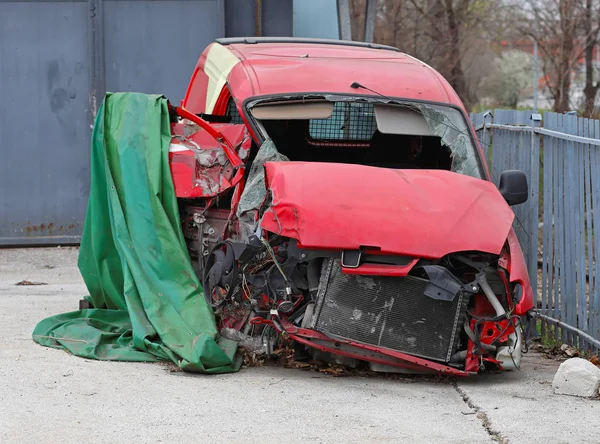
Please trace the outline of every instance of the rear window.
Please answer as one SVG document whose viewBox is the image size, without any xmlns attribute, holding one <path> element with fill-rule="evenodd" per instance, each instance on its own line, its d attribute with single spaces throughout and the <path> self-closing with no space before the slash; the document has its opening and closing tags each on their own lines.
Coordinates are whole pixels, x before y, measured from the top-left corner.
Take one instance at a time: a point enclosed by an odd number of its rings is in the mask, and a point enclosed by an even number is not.
<svg viewBox="0 0 600 444">
<path fill-rule="evenodd" d="M 226 116 L 227 116 L 231 117 L 231 122 L 229 123 L 236 124 L 242 124 L 243 122 L 240 114 L 235 104 L 234 100 L 231 97 L 228 102 L 227 108 L 226 111 Z"/>
<path fill-rule="evenodd" d="M 309 121 L 309 138 L 316 141 L 353 141 L 357 142 L 370 141 L 377 127 L 373 105 L 374 104 L 366 103 L 335 102 L 332 115 L 326 119 L 313 119 Z"/>
</svg>

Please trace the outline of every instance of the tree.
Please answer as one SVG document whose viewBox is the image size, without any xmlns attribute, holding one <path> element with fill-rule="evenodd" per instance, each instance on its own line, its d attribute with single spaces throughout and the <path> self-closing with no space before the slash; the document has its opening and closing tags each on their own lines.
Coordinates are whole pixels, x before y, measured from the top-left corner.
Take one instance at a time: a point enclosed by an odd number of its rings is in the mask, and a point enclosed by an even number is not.
<svg viewBox="0 0 600 444">
<path fill-rule="evenodd" d="M 450 83 L 460 96 L 464 98 L 466 107 L 470 108 L 472 102 L 466 82 L 465 76 L 462 65 L 461 44 L 461 24 L 465 22 L 465 15 L 471 5 L 472 0 L 444 0 L 444 7 L 446 15 L 449 38 L 449 48 L 447 62 L 447 69 L 450 75 L 448 79 Z"/>
<path fill-rule="evenodd" d="M 572 79 L 581 63 L 581 59 L 585 54 L 586 60 L 586 85 L 585 89 L 586 101 L 586 112 L 592 112 L 597 88 L 593 82 L 593 58 L 594 48 L 597 44 L 598 32 L 597 5 L 597 0 L 549 0 L 541 2 L 537 0 L 527 0 L 530 8 L 526 10 L 521 20 L 521 28 L 524 33 L 536 41 L 541 54 L 543 74 L 550 92 L 554 101 L 554 112 L 566 112 L 574 107 L 570 100 L 570 94 Z"/>
<path fill-rule="evenodd" d="M 497 75 L 495 60 L 503 57 L 499 53 L 505 50 L 507 42 L 522 40 L 524 36 L 537 42 L 541 56 L 543 76 L 554 102 L 554 111 L 564 112 L 573 108 L 569 98 L 573 79 L 585 56 L 585 108 L 588 115 L 593 111 L 595 99 L 600 86 L 595 80 L 593 59 L 600 29 L 600 0 L 377 0 L 377 11 L 374 41 L 394 46 L 434 67 L 446 78 L 461 98 L 467 108 L 478 102 L 482 87 L 491 85 L 485 78 Z M 353 24 L 352 37 L 360 41 L 363 37 L 366 4 L 368 0 L 350 0 L 351 14 Z M 515 103 L 515 86 L 508 78 L 501 83 L 511 88 L 512 100 L 504 96 L 503 103 Z"/>
<path fill-rule="evenodd" d="M 378 0 L 375 33 L 375 42 L 394 46 L 434 67 L 448 80 L 468 109 L 478 100 L 478 91 L 481 80 L 486 74 L 484 65 L 476 63 L 483 53 L 489 58 L 490 46 L 490 22 L 494 5 L 498 0 Z M 364 23 L 364 0 L 352 0 L 353 28 L 361 30 Z M 360 31 L 353 31 L 353 38 L 360 38 Z"/>
<path fill-rule="evenodd" d="M 584 112 L 586 116 L 593 117 L 595 106 L 595 100 L 599 86 L 598 82 L 594 83 L 594 68 L 593 64 L 594 50 L 598 42 L 598 33 L 600 28 L 597 23 L 599 20 L 597 2 L 590 0 L 586 0 L 585 8 L 585 12 L 583 20 L 583 28 L 585 39 L 585 86 L 584 90 L 585 98 L 585 110 Z"/>
<path fill-rule="evenodd" d="M 514 50 L 510 50 L 501 52 L 494 61 L 494 67 L 493 72 L 484 79 L 482 83 L 482 94 L 491 101 L 490 105 L 501 107 L 516 108 L 525 90 L 529 90 L 532 85 L 532 57 L 524 51 Z"/>
</svg>

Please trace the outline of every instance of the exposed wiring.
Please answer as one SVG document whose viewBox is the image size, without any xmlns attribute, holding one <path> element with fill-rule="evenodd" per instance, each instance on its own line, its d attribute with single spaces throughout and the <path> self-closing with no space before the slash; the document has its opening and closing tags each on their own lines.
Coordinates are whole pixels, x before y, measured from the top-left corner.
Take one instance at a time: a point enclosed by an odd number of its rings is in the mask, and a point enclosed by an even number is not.
<svg viewBox="0 0 600 444">
<path fill-rule="evenodd" d="M 514 331 L 515 330 L 516 332 L 516 328 L 514 322 L 511 320 L 514 318 L 520 318 L 516 315 L 508 317 L 508 321 L 509 321 L 506 326 L 502 331 L 499 336 L 500 337 L 504 335 L 512 325 Z"/>
<path fill-rule="evenodd" d="M 261 241 L 267 250 L 267 251 L 270 255 L 273 261 L 275 266 L 276 266 L 283 278 L 286 283 L 287 286 L 289 286 L 289 283 L 287 278 L 277 259 L 276 258 L 275 254 L 271 246 L 264 238 L 260 238 Z"/>
<path fill-rule="evenodd" d="M 252 294 L 247 282 L 245 272 L 245 267 L 242 273 L 242 290 L 246 299 L 249 301 L 251 300 L 251 294 Z"/>
</svg>

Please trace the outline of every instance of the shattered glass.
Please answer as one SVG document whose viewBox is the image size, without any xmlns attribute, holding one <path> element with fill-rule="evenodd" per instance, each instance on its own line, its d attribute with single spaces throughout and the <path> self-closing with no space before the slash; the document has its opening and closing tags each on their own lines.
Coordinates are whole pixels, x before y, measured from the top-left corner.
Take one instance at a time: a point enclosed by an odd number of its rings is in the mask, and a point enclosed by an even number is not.
<svg viewBox="0 0 600 444">
<path fill-rule="evenodd" d="M 258 210 L 266 198 L 265 173 L 264 166 L 266 162 L 281 161 L 289 161 L 289 159 L 278 151 L 273 141 L 269 138 L 261 146 L 251 166 L 246 185 L 239 202 L 236 214 L 240 223 L 240 230 L 242 238 L 246 238 L 256 230 L 258 215 Z"/>
<path fill-rule="evenodd" d="M 478 162 L 476 149 L 472 142 L 468 129 L 460 112 L 452 108 L 420 104 L 415 104 L 425 118 L 429 129 L 433 135 L 440 137 L 442 145 L 446 145 L 451 151 L 452 162 L 451 171 L 453 172 L 478 178 L 482 178 Z"/>
<path fill-rule="evenodd" d="M 458 110 L 449 106 L 410 102 L 405 102 L 390 98 L 380 97 L 376 98 L 370 97 L 360 97 L 360 105 L 367 103 L 373 104 L 378 103 L 405 107 L 415 110 L 419 110 L 424 117 L 429 129 L 433 135 L 441 138 L 441 144 L 450 148 L 452 160 L 451 171 L 472 177 L 483 179 L 484 175 L 479 162 L 477 147 L 471 137 L 470 130 L 462 113 Z M 348 103 L 357 102 L 357 97 L 332 94 L 323 95 L 302 95 L 303 100 L 314 99 L 323 99 L 335 103 L 344 102 Z M 248 104 L 250 109 L 257 104 L 264 101 L 259 99 Z M 280 100 L 298 98 L 291 95 L 289 96 L 280 96 Z"/>
<path fill-rule="evenodd" d="M 361 99 L 369 103 L 380 103 L 403 106 L 413 109 L 418 109 L 424 117 L 432 134 L 441 138 L 441 143 L 451 149 L 452 163 L 451 171 L 461 174 L 481 179 L 484 177 L 479 163 L 477 149 L 471 138 L 469 129 L 461 112 L 449 106 L 434 105 L 411 102 L 400 102 L 391 98 L 369 98 L 361 97 Z M 340 96 L 331 94 L 323 96 L 326 100 L 334 102 L 355 102 L 358 98 L 351 96 Z M 311 97 L 306 95 L 305 99 Z"/>
</svg>

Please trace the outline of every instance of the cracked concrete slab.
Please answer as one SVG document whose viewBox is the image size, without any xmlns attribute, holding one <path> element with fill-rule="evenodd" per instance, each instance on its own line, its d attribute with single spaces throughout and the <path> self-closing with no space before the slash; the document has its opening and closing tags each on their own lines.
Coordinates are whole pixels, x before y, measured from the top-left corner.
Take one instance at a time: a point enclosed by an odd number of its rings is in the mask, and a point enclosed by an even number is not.
<svg viewBox="0 0 600 444">
<path fill-rule="evenodd" d="M 33 442 L 171 442 L 196 441 L 201 437 L 208 442 L 349 442 L 396 442 L 401 439 L 417 442 L 440 442 L 465 443 L 489 442 L 488 437 L 475 416 L 459 397 L 449 381 L 436 382 L 415 380 L 411 383 L 377 378 L 336 378 L 316 373 L 270 367 L 245 369 L 236 374 L 210 376 L 170 373 L 163 364 L 101 362 L 81 359 L 61 351 L 41 347 L 31 341 L 31 333 L 37 321 L 52 314 L 74 310 L 86 290 L 76 268 L 77 249 L 42 249 L 38 250 L 0 250 L 0 409 L 0 443 Z M 47 282 L 42 286 L 14 286 L 22 280 Z"/>
<path fill-rule="evenodd" d="M 506 444 L 510 441 L 498 430 L 494 428 L 491 423 L 490 419 L 486 412 L 481 407 L 474 403 L 465 391 L 459 386 L 458 381 L 455 381 L 453 385 L 463 400 L 475 413 L 477 417 L 481 422 L 481 424 L 492 440 L 498 442 L 502 444 Z"/>
<path fill-rule="evenodd" d="M 45 348 L 31 342 L 31 332 L 38 321 L 49 315 L 75 310 L 86 290 L 76 267 L 77 248 L 0 249 L 0 442 L 9 443 L 46 441 L 55 443 L 96 442 L 174 442 L 202 440 L 208 442 L 317 442 L 407 442 L 491 443 L 501 438 L 513 442 L 596 442 L 599 402 L 553 395 L 550 383 L 558 363 L 527 355 L 523 372 L 478 377 L 455 383 L 449 379 L 438 382 L 418 377 L 400 381 L 385 378 L 333 377 L 317 373 L 270 367 L 244 369 L 237 374 L 205 376 L 169 372 L 166 366 L 158 364 L 101 362 L 77 358 L 62 351 Z M 14 286 L 22 280 L 48 283 L 40 286 Z"/>
<path fill-rule="evenodd" d="M 504 438 L 512 443 L 538 443 L 542 444 L 553 443 L 598 443 L 600 439 L 600 401 L 553 394 L 552 381 L 560 363 L 556 361 L 547 359 L 536 353 L 524 354 L 521 371 L 498 374 L 484 374 L 477 377 L 458 381 L 458 385 L 475 405 L 479 405 L 489 419 L 494 430 L 499 431 Z"/>
</svg>

